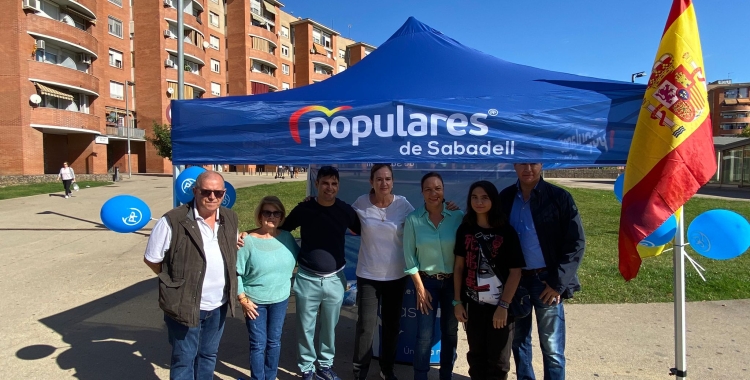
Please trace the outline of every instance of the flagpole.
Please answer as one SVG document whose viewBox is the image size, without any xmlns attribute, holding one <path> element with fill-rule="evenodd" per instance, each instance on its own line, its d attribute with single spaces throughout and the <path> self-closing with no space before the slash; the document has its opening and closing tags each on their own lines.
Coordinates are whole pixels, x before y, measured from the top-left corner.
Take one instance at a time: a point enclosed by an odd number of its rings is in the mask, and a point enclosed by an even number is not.
<svg viewBox="0 0 750 380">
<path fill-rule="evenodd" d="M 683 206 L 678 221 L 678 230 L 674 240 L 674 322 L 675 344 L 675 368 L 671 368 L 671 374 L 675 375 L 676 379 L 684 379 L 687 377 L 686 348 L 686 323 L 685 300 L 685 256 L 684 223 L 685 215 Z"/>
</svg>

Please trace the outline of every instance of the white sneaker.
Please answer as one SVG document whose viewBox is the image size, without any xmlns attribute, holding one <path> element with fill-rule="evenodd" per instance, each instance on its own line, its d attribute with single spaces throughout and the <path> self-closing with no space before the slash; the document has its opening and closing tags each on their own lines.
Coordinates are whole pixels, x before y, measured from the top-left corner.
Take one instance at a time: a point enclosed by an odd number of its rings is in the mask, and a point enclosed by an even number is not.
<svg viewBox="0 0 750 380">
<path fill-rule="evenodd" d="M 65 195 L 66 200 L 68 198 L 70 197 L 67 195 Z"/>
</svg>

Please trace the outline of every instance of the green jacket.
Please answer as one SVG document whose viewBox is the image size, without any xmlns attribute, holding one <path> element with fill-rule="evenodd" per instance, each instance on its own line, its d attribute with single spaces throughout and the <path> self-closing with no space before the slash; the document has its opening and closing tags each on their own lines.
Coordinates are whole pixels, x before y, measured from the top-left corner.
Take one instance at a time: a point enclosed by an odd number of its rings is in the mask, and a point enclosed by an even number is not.
<svg viewBox="0 0 750 380">
<path fill-rule="evenodd" d="M 200 230 L 194 216 L 193 203 L 177 207 L 163 215 L 168 219 L 172 232 L 170 247 L 165 253 L 162 269 L 158 276 L 159 280 L 159 306 L 169 317 L 186 326 L 195 327 L 199 325 L 201 295 L 206 266 L 205 254 Z M 237 284 L 236 268 L 238 219 L 237 214 L 229 209 L 221 207 L 219 213 L 219 244 L 224 262 L 226 285 L 224 291 L 229 303 L 229 311 L 233 317 L 236 304 Z"/>
</svg>

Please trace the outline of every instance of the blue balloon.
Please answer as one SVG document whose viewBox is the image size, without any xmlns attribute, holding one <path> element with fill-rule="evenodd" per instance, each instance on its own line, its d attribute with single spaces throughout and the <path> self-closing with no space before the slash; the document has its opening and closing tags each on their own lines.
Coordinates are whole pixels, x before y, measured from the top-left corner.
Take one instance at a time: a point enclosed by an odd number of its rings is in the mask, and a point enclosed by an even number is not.
<svg viewBox="0 0 750 380">
<path fill-rule="evenodd" d="M 235 189 L 230 183 L 225 181 L 225 186 L 226 192 L 222 201 L 221 206 L 228 208 L 232 208 L 236 200 L 236 193 Z"/>
<path fill-rule="evenodd" d="M 691 223 L 688 229 L 687 235 L 689 243 L 694 250 L 705 257 L 720 260 L 732 259 L 742 254 L 750 248 L 750 224 L 743 216 L 728 210 L 717 209 L 707 211 L 696 217 Z"/>
<path fill-rule="evenodd" d="M 186 169 L 179 174 L 175 183 L 174 184 L 174 189 L 180 202 L 184 204 L 190 203 L 193 200 L 194 196 L 192 189 L 197 177 L 202 173 L 206 171 L 204 168 L 198 166 L 194 166 Z"/>
<path fill-rule="evenodd" d="M 669 243 L 673 239 L 675 234 L 677 230 L 677 221 L 676 216 L 672 215 L 658 228 L 654 232 L 648 236 L 642 241 L 638 244 L 649 247 L 653 247 L 663 245 Z"/>
<path fill-rule="evenodd" d="M 623 194 L 624 186 L 624 173 L 621 173 L 617 178 L 614 184 L 614 193 L 619 202 L 622 203 Z"/>
<path fill-rule="evenodd" d="M 144 227 L 151 220 L 151 211 L 145 202 L 138 198 L 130 195 L 118 195 L 106 201 L 101 208 L 100 215 L 103 224 L 108 228 L 113 231 L 121 233 L 127 233 L 134 232 Z"/>
</svg>

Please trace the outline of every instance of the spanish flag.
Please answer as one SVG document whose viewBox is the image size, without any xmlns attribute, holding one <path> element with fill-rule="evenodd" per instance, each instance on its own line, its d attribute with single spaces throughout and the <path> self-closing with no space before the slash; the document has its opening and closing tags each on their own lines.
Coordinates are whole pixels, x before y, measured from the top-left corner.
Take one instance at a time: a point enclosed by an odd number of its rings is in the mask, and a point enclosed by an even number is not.
<svg viewBox="0 0 750 380">
<path fill-rule="evenodd" d="M 707 97 L 707 89 L 695 12 L 691 0 L 674 0 L 661 40 L 640 112 L 630 149 L 625 172 L 619 236 L 619 269 L 626 281 L 636 277 L 641 263 L 637 245 L 661 225 L 698 191 L 716 171 L 716 158 L 713 147 L 712 130 Z"/>
</svg>

